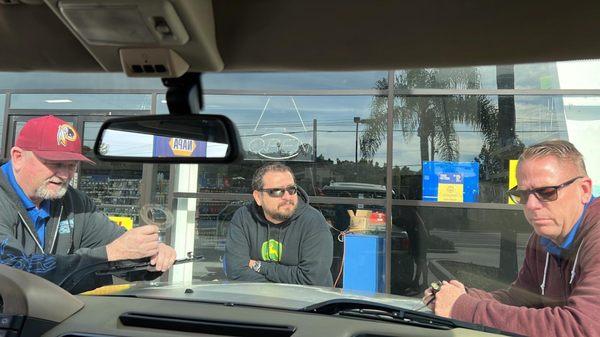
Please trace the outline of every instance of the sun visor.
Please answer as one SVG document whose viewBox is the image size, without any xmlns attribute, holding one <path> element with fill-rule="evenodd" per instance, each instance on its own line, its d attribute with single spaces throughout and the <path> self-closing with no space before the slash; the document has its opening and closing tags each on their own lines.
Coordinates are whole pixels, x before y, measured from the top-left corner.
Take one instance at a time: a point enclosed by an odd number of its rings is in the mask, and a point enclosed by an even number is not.
<svg viewBox="0 0 600 337">
<path fill-rule="evenodd" d="M 53 10 L 70 29 L 104 68 L 108 71 L 124 71 L 130 76 L 172 77 L 188 70 L 188 64 L 194 65 L 194 71 L 218 71 L 223 69 L 223 62 L 217 50 L 212 12 L 212 2 L 208 0 L 187 1 L 107 0 L 53 0 L 47 2 Z M 128 61 L 127 55 L 134 56 L 134 60 Z"/>
</svg>

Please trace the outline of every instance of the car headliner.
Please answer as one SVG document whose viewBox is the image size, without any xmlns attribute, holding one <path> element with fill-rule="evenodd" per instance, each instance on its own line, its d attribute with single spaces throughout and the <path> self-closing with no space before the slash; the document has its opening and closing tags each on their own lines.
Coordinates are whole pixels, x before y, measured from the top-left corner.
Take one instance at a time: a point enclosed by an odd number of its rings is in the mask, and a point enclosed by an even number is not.
<svg viewBox="0 0 600 337">
<path fill-rule="evenodd" d="M 499 0 L 479 1 L 426 0 L 410 1 L 288 0 L 237 0 L 217 1 L 203 0 L 170 0 L 186 27 L 200 21 L 213 41 L 219 66 L 207 66 L 202 60 L 202 50 L 178 47 L 177 51 L 191 66 L 191 71 L 262 71 L 395 69 L 419 67 L 525 63 L 595 58 L 600 56 L 600 44 L 594 43 L 600 32 L 597 15 L 600 11 L 600 2 L 528 1 Z M 97 55 L 91 55 L 89 51 L 47 5 L 37 0 L 4 1 L 0 2 L 0 71 L 121 71 L 117 61 L 99 64 Z M 201 12 L 200 8 L 213 9 L 210 13 Z M 197 38 L 192 30 L 191 41 Z M 118 52 L 111 56 L 118 61 Z M 11 6 L 4 2 L 18 2 Z"/>
</svg>

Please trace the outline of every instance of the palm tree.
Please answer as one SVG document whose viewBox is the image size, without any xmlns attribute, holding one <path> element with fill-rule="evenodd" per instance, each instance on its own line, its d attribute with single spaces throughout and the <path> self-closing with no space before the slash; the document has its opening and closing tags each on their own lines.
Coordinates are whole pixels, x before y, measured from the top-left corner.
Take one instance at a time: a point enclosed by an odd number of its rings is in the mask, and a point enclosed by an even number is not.
<svg viewBox="0 0 600 337">
<path fill-rule="evenodd" d="M 421 161 L 434 161 L 437 153 L 442 160 L 457 161 L 459 154 L 459 141 L 454 126 L 456 122 L 471 125 L 482 131 L 492 130 L 491 125 L 487 125 L 488 119 L 482 117 L 494 114 L 494 106 L 485 95 L 454 95 L 450 96 L 394 96 L 393 119 L 394 126 L 400 127 L 405 140 L 409 140 L 415 133 L 419 137 Z M 446 70 L 442 73 L 436 69 L 419 69 L 409 70 L 395 77 L 394 89 L 430 88 L 451 89 L 476 89 L 480 87 L 479 73 L 473 68 L 458 68 Z M 360 143 L 363 157 L 372 158 L 381 145 L 386 134 L 387 118 L 387 98 L 382 96 L 374 97 L 371 106 L 371 117 L 364 122 L 367 126 Z M 387 79 L 383 78 L 375 83 L 375 89 L 384 90 L 388 87 Z"/>
</svg>

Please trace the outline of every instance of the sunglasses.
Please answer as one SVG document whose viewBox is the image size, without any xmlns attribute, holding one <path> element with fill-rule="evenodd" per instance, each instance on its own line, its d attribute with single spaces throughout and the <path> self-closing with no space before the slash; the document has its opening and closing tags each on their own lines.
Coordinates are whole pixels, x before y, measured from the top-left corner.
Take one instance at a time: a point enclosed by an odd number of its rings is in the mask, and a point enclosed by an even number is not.
<svg viewBox="0 0 600 337">
<path fill-rule="evenodd" d="M 559 185 L 553 186 L 548 186 L 542 187 L 526 190 L 519 190 L 516 186 L 508 191 L 507 192 L 511 200 L 516 204 L 526 204 L 530 195 L 534 194 L 539 201 L 544 202 L 548 202 L 557 200 L 558 196 L 558 190 L 562 188 L 566 187 L 571 184 L 579 178 L 583 178 L 582 176 L 578 176 L 563 183 Z"/>
<path fill-rule="evenodd" d="M 296 185 L 292 185 L 284 188 L 275 188 L 261 189 L 258 191 L 269 193 L 267 194 L 271 197 L 278 198 L 283 196 L 284 195 L 286 191 L 291 195 L 295 195 L 297 192 L 298 188 Z"/>
</svg>

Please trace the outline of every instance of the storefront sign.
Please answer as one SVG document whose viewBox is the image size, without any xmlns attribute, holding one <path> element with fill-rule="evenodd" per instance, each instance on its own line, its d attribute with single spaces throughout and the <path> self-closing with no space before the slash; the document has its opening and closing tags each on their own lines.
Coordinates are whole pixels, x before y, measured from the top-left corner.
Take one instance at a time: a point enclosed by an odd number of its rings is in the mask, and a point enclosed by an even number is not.
<svg viewBox="0 0 600 337">
<path fill-rule="evenodd" d="M 256 121 L 253 132 L 243 137 L 245 153 L 244 160 L 276 160 L 305 161 L 312 162 L 315 160 L 313 150 L 313 142 L 316 147 L 316 118 L 313 122 L 313 126 L 312 130 L 308 128 L 303 119 L 295 99 L 291 96 L 287 97 L 268 97 L 262 110 Z M 276 101 L 274 109 L 270 108 L 271 101 Z M 282 110 L 296 113 L 288 113 L 284 115 L 280 113 Z"/>
<path fill-rule="evenodd" d="M 463 195 L 463 178 L 461 174 L 456 174 L 440 173 L 438 179 L 438 202 L 464 202 Z"/>
<path fill-rule="evenodd" d="M 509 174 L 508 189 L 510 189 L 516 186 L 517 186 L 516 172 L 518 161 L 519 160 L 510 160 L 509 163 Z M 507 197 L 508 201 L 508 204 L 514 204 L 514 203 L 510 197 Z"/>
<path fill-rule="evenodd" d="M 154 136 L 154 142 L 153 153 L 154 157 L 206 157 L 207 142 L 199 141 L 181 138 L 174 138 L 158 136 Z"/>
<path fill-rule="evenodd" d="M 446 202 L 477 202 L 479 191 L 479 163 L 475 162 L 454 162 L 432 161 L 423 162 L 423 201 Z"/>
<path fill-rule="evenodd" d="M 291 159 L 297 157 L 302 152 L 308 148 L 308 144 L 302 144 L 298 138 L 290 134 L 282 133 L 268 133 L 253 139 L 249 144 L 249 151 L 263 158 L 277 160 Z"/>
</svg>

